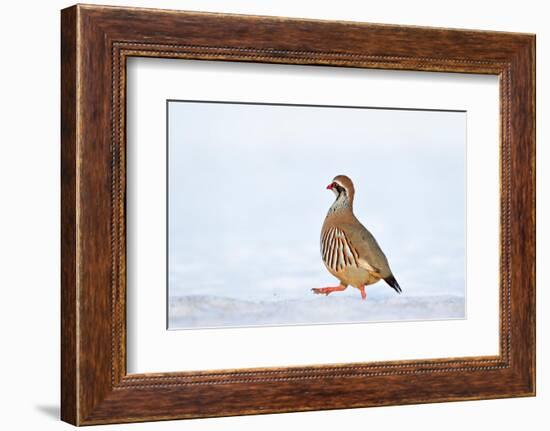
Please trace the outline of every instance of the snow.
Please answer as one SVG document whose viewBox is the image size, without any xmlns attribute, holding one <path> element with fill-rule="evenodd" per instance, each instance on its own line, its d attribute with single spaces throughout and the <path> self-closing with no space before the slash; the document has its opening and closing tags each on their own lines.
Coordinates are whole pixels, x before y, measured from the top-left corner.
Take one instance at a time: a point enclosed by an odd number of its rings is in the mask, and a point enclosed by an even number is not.
<svg viewBox="0 0 550 431">
<path fill-rule="evenodd" d="M 195 295 L 172 297 L 170 301 L 169 320 L 169 329 L 180 329 L 226 327 L 267 326 L 310 324 L 357 323 L 364 322 L 429 320 L 448 319 L 465 319 L 465 297 L 448 295 L 434 296 L 398 296 L 390 298 L 360 300 L 360 296 L 316 296 L 312 295 L 310 299 L 290 299 L 266 301 L 251 301 L 225 297 L 205 295 Z"/>
</svg>

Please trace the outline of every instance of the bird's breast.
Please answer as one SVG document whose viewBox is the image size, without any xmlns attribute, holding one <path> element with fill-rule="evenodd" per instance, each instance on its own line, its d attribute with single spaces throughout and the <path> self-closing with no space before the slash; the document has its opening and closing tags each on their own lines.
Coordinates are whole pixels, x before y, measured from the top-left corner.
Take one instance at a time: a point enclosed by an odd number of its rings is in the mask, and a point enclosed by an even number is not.
<svg viewBox="0 0 550 431">
<path fill-rule="evenodd" d="M 337 227 L 334 226 L 323 229 L 321 236 L 321 243 L 320 245 L 322 258 L 326 266 L 333 272 L 337 272 L 345 270 L 347 268 L 359 268 L 359 259 L 360 257 L 343 230 L 342 230 Z"/>
</svg>

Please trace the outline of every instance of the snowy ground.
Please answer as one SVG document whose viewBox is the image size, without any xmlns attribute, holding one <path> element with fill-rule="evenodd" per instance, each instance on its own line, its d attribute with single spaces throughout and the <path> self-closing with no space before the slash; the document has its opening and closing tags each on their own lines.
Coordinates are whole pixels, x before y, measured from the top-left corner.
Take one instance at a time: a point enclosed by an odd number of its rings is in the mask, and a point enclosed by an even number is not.
<svg viewBox="0 0 550 431">
<path fill-rule="evenodd" d="M 357 297 L 341 296 L 313 296 L 309 299 L 293 299 L 273 301 L 260 301 L 256 302 L 237 299 L 205 295 L 172 297 L 170 301 L 169 318 L 169 329 L 176 329 L 219 327 L 234 327 L 268 325 L 273 326 L 295 324 L 318 324 L 416 320 L 457 319 L 465 318 L 465 299 L 461 296 L 434 296 L 400 297 L 377 299 L 368 299 L 364 301 Z"/>
</svg>

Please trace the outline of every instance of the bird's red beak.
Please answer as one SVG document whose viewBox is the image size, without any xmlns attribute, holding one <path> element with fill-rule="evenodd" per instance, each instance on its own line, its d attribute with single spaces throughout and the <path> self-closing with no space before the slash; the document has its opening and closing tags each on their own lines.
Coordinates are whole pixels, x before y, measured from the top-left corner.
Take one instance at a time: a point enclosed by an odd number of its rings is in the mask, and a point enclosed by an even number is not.
<svg viewBox="0 0 550 431">
<path fill-rule="evenodd" d="M 327 185 L 326 189 L 331 190 L 333 189 L 334 185 L 334 183 L 330 183 L 332 184 Z"/>
</svg>

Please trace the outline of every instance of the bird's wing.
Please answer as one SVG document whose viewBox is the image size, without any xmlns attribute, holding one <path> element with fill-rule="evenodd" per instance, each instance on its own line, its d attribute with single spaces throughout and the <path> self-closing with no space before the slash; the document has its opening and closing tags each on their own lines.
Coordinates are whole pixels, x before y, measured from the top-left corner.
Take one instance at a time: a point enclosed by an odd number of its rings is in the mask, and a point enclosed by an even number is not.
<svg viewBox="0 0 550 431">
<path fill-rule="evenodd" d="M 357 259 L 359 265 L 368 270 L 379 274 L 381 278 L 385 278 L 391 274 L 391 272 L 387 259 L 373 235 L 358 221 L 356 223 L 350 224 L 343 224 L 338 226 L 345 236 L 349 245 Z"/>
</svg>

